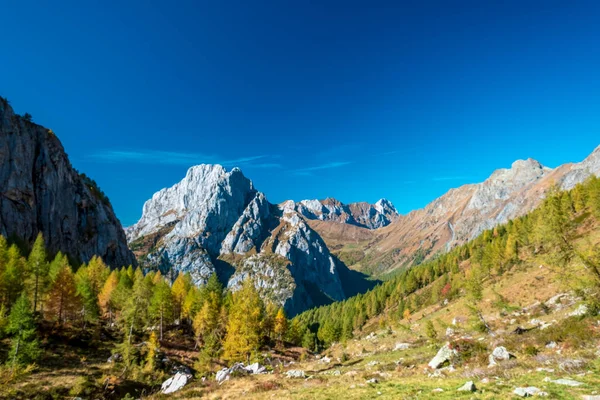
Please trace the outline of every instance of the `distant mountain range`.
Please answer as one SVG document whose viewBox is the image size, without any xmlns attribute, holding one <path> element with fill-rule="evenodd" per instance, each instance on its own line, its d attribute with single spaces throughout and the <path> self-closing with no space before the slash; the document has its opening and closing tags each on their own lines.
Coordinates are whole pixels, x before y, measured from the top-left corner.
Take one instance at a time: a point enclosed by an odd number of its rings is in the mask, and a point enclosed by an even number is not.
<svg viewBox="0 0 600 400">
<path fill-rule="evenodd" d="M 93 181 L 73 168 L 60 142 L 52 131 L 15 114 L 6 100 L 0 97 L 0 234 L 29 245 L 41 231 L 51 252 L 63 251 L 82 263 L 97 254 L 113 267 L 138 263 L 144 267 L 158 269 L 174 279 L 179 272 L 189 272 L 198 285 L 216 272 L 230 288 L 236 288 L 248 276 L 252 276 L 263 295 L 284 306 L 291 315 L 311 307 L 346 298 L 369 288 L 380 278 L 423 261 L 475 237 L 484 230 L 529 212 L 539 204 L 553 185 L 568 190 L 592 174 L 600 175 L 600 147 L 581 162 L 550 169 L 531 159 L 515 161 L 509 169 L 499 169 L 482 183 L 466 185 L 451 190 L 422 209 L 401 216 L 389 201 L 382 199 L 373 204 L 363 202 L 346 204 L 334 199 L 293 201 L 273 205 L 237 167 L 229 171 L 219 165 L 202 165 L 191 167 L 181 182 L 155 193 L 144 205 L 142 218 L 124 232 L 107 198 Z"/>
<path fill-rule="evenodd" d="M 544 198 L 548 189 L 555 185 L 562 189 L 570 189 L 590 176 L 600 174 L 600 146 L 581 162 L 565 164 L 553 169 L 544 166 L 532 159 L 515 161 L 509 169 L 498 169 L 482 183 L 465 185 L 449 191 L 423 208 L 397 217 L 388 225 L 375 231 L 350 229 L 325 221 L 311 225 L 331 247 L 337 248 L 336 254 L 344 261 L 350 257 L 353 262 L 347 263 L 351 267 L 375 276 L 381 276 L 399 269 L 408 267 L 474 238 L 483 231 L 533 210 Z M 352 242 L 351 249 L 341 245 Z"/>
<path fill-rule="evenodd" d="M 179 271 L 189 272 L 197 283 L 204 281 L 215 271 L 235 288 L 247 276 L 252 276 L 265 294 L 285 306 L 289 313 L 293 313 L 334 300 L 340 300 L 367 287 L 362 279 L 343 279 L 351 272 L 346 267 L 377 277 L 411 266 L 473 238 L 483 231 L 528 212 L 537 206 L 552 185 L 567 189 L 589 176 L 600 172 L 600 147 L 581 163 L 564 165 L 555 169 L 548 168 L 531 159 L 517 161 L 508 169 L 498 169 L 484 183 L 467 185 L 451 190 L 422 209 L 400 216 L 391 202 L 383 199 L 374 204 L 362 203 L 343 204 L 336 199 L 287 201 L 277 205 L 271 204 L 237 168 L 228 171 L 218 165 L 201 165 L 190 168 L 185 178 L 173 187 L 161 190 L 145 203 L 141 220 L 127 229 L 127 237 L 141 264 L 175 275 Z"/>
</svg>

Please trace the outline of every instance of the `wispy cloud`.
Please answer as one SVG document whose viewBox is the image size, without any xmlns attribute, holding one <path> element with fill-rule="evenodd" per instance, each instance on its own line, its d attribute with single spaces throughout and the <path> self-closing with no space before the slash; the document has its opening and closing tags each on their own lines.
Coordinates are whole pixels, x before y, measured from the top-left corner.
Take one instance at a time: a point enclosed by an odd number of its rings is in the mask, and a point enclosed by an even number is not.
<svg viewBox="0 0 600 400">
<path fill-rule="evenodd" d="M 226 166 L 241 166 L 259 168 L 281 168 L 282 165 L 268 161 L 279 157 L 275 156 L 265 155 L 260 155 L 228 159 L 214 154 L 194 153 L 165 151 L 149 150 L 138 150 L 134 151 L 122 150 L 110 150 L 100 150 L 87 156 L 88 159 L 105 163 L 130 163 L 153 164 L 176 165 L 192 166 L 203 163 L 220 164 Z"/>
<path fill-rule="evenodd" d="M 305 168 L 297 169 L 292 171 L 295 175 L 304 176 L 309 176 L 312 172 L 316 171 L 329 169 L 342 167 L 350 164 L 353 162 L 343 161 L 336 161 L 334 162 L 330 162 L 323 164 L 315 166 Z"/>
</svg>

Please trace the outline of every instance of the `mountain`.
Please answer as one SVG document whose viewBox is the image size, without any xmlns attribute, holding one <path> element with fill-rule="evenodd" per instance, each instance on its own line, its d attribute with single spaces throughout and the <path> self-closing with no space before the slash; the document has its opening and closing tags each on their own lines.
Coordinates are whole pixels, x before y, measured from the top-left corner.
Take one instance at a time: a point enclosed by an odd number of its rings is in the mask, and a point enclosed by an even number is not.
<svg viewBox="0 0 600 400">
<path fill-rule="evenodd" d="M 113 211 L 109 201 L 92 180 L 78 173 L 72 166 L 59 140 L 52 131 L 15 114 L 7 100 L 0 98 L 0 234 L 21 241 L 31 244 L 38 233 L 42 232 L 49 250 L 54 252 L 61 251 L 81 262 L 87 261 L 94 255 L 100 255 L 107 264 L 115 267 L 134 263 L 135 259 L 128 247 L 122 226 Z"/>
<path fill-rule="evenodd" d="M 184 179 L 170 188 L 162 189 L 144 204 L 142 218 L 126 230 L 128 241 L 142 265 L 159 270 L 173 278 L 180 272 L 189 272 L 195 284 L 204 283 L 214 271 L 233 288 L 237 288 L 245 277 L 252 276 L 263 295 L 284 306 L 289 314 L 293 314 L 314 306 L 345 298 L 355 292 L 356 285 L 347 283 L 350 273 L 344 270 L 344 265 L 332 256 L 324 241 L 309 225 L 293 204 L 274 205 L 268 202 L 265 195 L 255 189 L 252 182 L 237 168 L 228 171 L 220 165 L 199 165 L 189 169 Z"/>
<path fill-rule="evenodd" d="M 354 268 L 376 275 L 384 274 L 399 268 L 417 264 L 435 254 L 446 251 L 475 237 L 485 230 L 527 213 L 535 208 L 545 196 L 548 190 L 554 185 L 562 189 L 570 189 L 593 174 L 600 175 L 600 146 L 582 162 L 562 165 L 554 169 L 546 167 L 532 159 L 515 161 L 510 168 L 497 170 L 482 183 L 465 185 L 449 191 L 423 208 L 401 216 L 387 226 L 377 230 L 376 235 L 360 248 L 362 262 L 357 263 Z M 323 236 L 328 243 L 344 241 L 343 237 L 337 236 L 334 241 L 325 233 Z"/>
<path fill-rule="evenodd" d="M 307 219 L 312 220 L 331 221 L 349 224 L 369 229 L 377 229 L 388 225 L 392 222 L 397 219 L 399 215 L 392 203 L 385 199 L 381 199 L 374 204 L 363 202 L 351 203 L 346 205 L 335 199 L 331 198 L 323 200 L 303 200 L 297 203 L 290 201 L 285 202 L 284 207 L 292 208 Z"/>
</svg>

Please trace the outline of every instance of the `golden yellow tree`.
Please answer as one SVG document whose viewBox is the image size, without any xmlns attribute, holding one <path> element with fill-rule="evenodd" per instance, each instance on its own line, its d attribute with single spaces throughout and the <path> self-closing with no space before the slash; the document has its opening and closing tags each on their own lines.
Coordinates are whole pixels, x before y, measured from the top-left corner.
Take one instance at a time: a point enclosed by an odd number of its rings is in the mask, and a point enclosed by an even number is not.
<svg viewBox="0 0 600 400">
<path fill-rule="evenodd" d="M 220 311 L 220 307 L 219 300 L 216 293 L 210 292 L 208 297 L 204 302 L 202 307 L 193 320 L 193 327 L 198 343 L 204 343 L 208 335 L 215 332 L 218 327 Z"/>
<path fill-rule="evenodd" d="M 288 328 L 288 321 L 285 313 L 283 308 L 279 308 L 276 316 L 274 322 L 274 332 L 279 343 L 281 344 L 286 333 Z"/>
<path fill-rule="evenodd" d="M 177 278 L 174 282 L 172 286 L 172 293 L 174 301 L 175 314 L 175 318 L 181 320 L 183 312 L 183 305 L 187 294 L 192 284 L 191 281 L 191 277 L 187 274 L 180 272 Z"/>
<path fill-rule="evenodd" d="M 247 279 L 243 284 L 241 289 L 234 293 L 230 310 L 226 336 L 223 344 L 224 358 L 228 361 L 248 361 L 257 354 L 261 343 L 261 335 L 260 333 L 264 307 L 262 301 L 251 280 Z"/>
<path fill-rule="evenodd" d="M 118 271 L 112 271 L 103 286 L 98 296 L 98 300 L 101 310 L 103 316 L 108 316 L 110 323 L 113 319 L 113 306 L 112 296 L 114 291 L 117 287 L 119 282 Z"/>
<path fill-rule="evenodd" d="M 148 344 L 148 351 L 146 355 L 145 365 L 144 368 L 146 372 L 151 372 L 155 370 L 156 364 L 156 356 L 160 349 L 160 345 L 155 332 L 153 330 L 149 337 Z"/>
</svg>

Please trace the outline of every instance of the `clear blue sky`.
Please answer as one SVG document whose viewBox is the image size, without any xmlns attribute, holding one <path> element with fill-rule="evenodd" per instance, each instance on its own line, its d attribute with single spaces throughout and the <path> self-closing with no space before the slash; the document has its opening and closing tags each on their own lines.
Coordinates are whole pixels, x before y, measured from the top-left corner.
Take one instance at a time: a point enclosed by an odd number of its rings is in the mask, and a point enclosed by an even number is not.
<svg viewBox="0 0 600 400">
<path fill-rule="evenodd" d="M 53 129 L 61 139 L 75 167 L 94 178 L 111 199 L 117 214 L 125 226 L 138 220 L 143 203 L 156 191 L 181 179 L 189 165 L 218 162 L 230 167 L 237 165 L 273 203 L 291 199 L 335 197 L 345 202 L 389 198 L 402 213 L 421 207 L 450 188 L 484 179 L 496 168 L 509 166 L 515 159 L 532 157 L 551 167 L 570 161 L 580 161 L 600 143 L 600 3 L 596 1 L 413 1 L 409 2 L 223 1 L 4 1 L 1 10 L 0 96 L 8 97 L 18 113 L 30 112 L 35 121 Z"/>
</svg>

